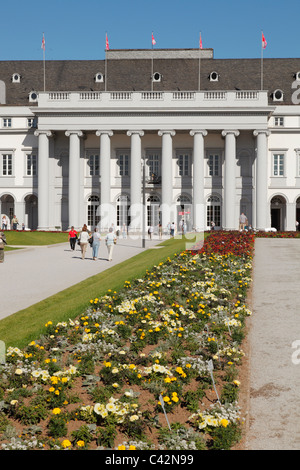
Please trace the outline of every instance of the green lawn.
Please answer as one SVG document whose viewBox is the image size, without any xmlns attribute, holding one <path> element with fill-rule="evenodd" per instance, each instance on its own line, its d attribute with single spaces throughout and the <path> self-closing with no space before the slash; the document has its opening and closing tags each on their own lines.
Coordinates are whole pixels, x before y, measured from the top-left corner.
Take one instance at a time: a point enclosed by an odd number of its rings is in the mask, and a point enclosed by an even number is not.
<svg viewBox="0 0 300 470">
<path fill-rule="evenodd" d="M 37 246 L 54 244 L 66 242 L 68 239 L 68 234 L 63 232 L 43 232 L 35 231 L 37 232 L 23 231 L 5 231 L 6 240 L 8 245 L 18 245 L 22 246 L 31 245 L 35 245 Z"/>
<path fill-rule="evenodd" d="M 192 241 L 188 239 L 174 238 L 161 243 L 161 248 L 147 250 L 109 269 L 56 294 L 32 306 L 7 317 L 0 321 L 0 339 L 5 342 L 6 347 L 11 346 L 16 346 L 21 348 L 27 345 L 31 340 L 36 339 L 46 330 L 44 327 L 45 323 L 50 320 L 54 323 L 75 318 L 86 310 L 90 304 L 90 300 L 105 294 L 109 289 L 117 290 L 123 287 L 126 280 L 130 280 L 142 276 L 155 265 L 169 257 L 173 257 L 175 253 L 179 253 L 186 249 L 190 249 L 192 245 Z M 66 234 L 52 234 L 58 237 L 55 242 L 63 235 L 67 238 Z M 34 241 L 39 241 L 37 237 Z"/>
</svg>

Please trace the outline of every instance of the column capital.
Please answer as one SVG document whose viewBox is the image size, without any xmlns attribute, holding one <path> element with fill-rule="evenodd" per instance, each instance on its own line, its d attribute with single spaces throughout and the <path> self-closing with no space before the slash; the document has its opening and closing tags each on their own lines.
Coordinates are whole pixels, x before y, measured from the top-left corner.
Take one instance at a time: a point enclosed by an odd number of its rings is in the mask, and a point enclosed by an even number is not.
<svg viewBox="0 0 300 470">
<path fill-rule="evenodd" d="M 176 132 L 173 130 L 159 130 L 158 133 L 159 136 L 163 136 L 165 134 L 170 134 L 172 138 L 174 135 L 175 137 Z"/>
<path fill-rule="evenodd" d="M 256 138 L 259 134 L 265 134 L 267 138 L 271 133 L 268 129 L 257 129 L 259 130 L 255 130 L 254 129 L 253 134 Z"/>
<path fill-rule="evenodd" d="M 236 137 L 238 137 L 240 134 L 241 133 L 237 130 L 223 130 L 222 133 L 222 137 L 226 137 L 228 134 L 232 134 Z"/>
<path fill-rule="evenodd" d="M 48 130 L 40 130 L 38 129 L 34 131 L 34 135 L 38 137 L 40 135 L 46 135 L 48 137 L 52 137 L 53 135 L 54 134 L 50 131 Z"/>
<path fill-rule="evenodd" d="M 113 135 L 113 131 L 111 130 L 97 130 L 96 132 L 96 136 L 102 136 L 100 135 L 105 134 L 109 136 L 110 137 L 114 136 Z"/>
<path fill-rule="evenodd" d="M 142 130 L 130 130 L 128 131 L 127 132 L 127 136 L 129 136 L 129 137 L 133 135 L 133 134 L 137 134 L 141 137 L 145 136 L 144 135 L 144 131 Z"/>
<path fill-rule="evenodd" d="M 66 133 L 64 134 L 68 137 L 70 137 L 70 136 L 75 134 L 76 135 L 79 137 L 83 137 L 83 135 L 84 135 L 82 131 L 76 130 L 68 130 L 64 132 Z"/>
<path fill-rule="evenodd" d="M 200 134 L 204 137 L 207 136 L 208 133 L 207 130 L 203 129 L 192 129 L 190 132 L 190 134 L 192 137 L 196 135 L 196 134 Z"/>
</svg>

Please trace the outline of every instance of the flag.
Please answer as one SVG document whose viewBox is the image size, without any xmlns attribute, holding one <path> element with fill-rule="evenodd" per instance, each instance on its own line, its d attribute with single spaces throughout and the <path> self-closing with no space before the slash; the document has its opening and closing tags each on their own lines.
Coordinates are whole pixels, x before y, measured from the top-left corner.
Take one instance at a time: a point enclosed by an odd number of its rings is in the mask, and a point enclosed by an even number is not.
<svg viewBox="0 0 300 470">
<path fill-rule="evenodd" d="M 154 40 L 153 31 L 152 34 L 152 45 L 155 45 L 156 43 L 155 38 Z"/>
<path fill-rule="evenodd" d="M 41 47 L 45 52 L 45 41 L 44 32 L 43 34 L 42 43 Z"/>
<path fill-rule="evenodd" d="M 105 49 L 108 50 L 109 50 L 109 43 L 108 38 L 106 33 L 106 45 Z"/>
<path fill-rule="evenodd" d="M 265 49 L 266 49 L 267 43 L 267 42 L 263 33 L 262 34 L 262 48 Z"/>
<path fill-rule="evenodd" d="M 202 43 L 202 39 L 201 34 L 200 32 L 199 46 L 201 50 L 203 48 Z"/>
</svg>

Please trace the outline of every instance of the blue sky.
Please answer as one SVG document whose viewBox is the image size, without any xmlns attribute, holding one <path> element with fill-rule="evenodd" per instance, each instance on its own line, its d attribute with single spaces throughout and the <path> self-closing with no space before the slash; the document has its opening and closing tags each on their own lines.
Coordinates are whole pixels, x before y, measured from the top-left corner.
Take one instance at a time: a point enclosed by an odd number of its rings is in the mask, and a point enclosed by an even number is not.
<svg viewBox="0 0 300 470">
<path fill-rule="evenodd" d="M 152 30 L 156 41 L 155 49 L 174 48 L 198 48 L 200 30 L 204 48 L 214 48 L 214 58 L 256 58 L 261 56 L 261 31 L 263 31 L 268 44 L 264 54 L 264 58 L 281 57 L 300 57 L 299 26 L 300 0 L 238 0 L 213 0 L 209 1 L 191 0 L 53 0 L 29 1 L 15 0 L 11 2 L 4 2 L 1 7 L 0 52 L 0 60 L 43 60 L 43 53 L 41 46 L 43 32 L 46 40 L 46 60 L 72 60 L 81 59 L 96 60 L 105 58 L 105 35 L 107 31 L 110 49 L 151 49 L 151 36 Z"/>
</svg>

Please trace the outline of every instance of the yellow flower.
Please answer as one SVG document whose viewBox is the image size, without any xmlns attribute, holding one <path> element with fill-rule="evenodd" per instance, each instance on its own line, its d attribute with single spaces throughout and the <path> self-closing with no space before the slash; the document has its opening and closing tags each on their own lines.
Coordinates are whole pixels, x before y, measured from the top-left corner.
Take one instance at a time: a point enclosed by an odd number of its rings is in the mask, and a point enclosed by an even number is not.
<svg viewBox="0 0 300 470">
<path fill-rule="evenodd" d="M 61 413 L 61 409 L 59 408 L 54 408 L 52 411 L 52 413 L 56 415 Z"/>
<path fill-rule="evenodd" d="M 126 446 L 124 445 L 119 445 L 118 448 L 118 450 L 126 450 Z"/>
<path fill-rule="evenodd" d="M 78 442 L 76 443 L 78 447 L 84 447 L 85 443 L 83 440 L 78 440 L 80 441 L 76 441 Z"/>
<path fill-rule="evenodd" d="M 67 439 L 66 439 L 61 443 L 63 444 L 61 444 L 63 448 L 71 447 L 71 442 Z"/>
<path fill-rule="evenodd" d="M 220 420 L 221 427 L 222 426 L 226 428 L 228 426 L 229 422 L 227 419 L 224 418 Z"/>
</svg>

